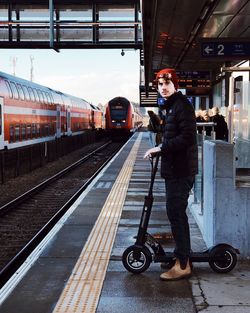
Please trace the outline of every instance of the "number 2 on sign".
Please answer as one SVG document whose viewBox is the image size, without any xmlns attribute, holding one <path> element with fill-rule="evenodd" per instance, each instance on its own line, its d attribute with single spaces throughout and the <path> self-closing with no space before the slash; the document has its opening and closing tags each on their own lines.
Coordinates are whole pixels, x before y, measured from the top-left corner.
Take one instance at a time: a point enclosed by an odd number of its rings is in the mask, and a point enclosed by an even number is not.
<svg viewBox="0 0 250 313">
<path fill-rule="evenodd" d="M 225 49 L 224 45 L 220 44 L 218 46 L 218 55 L 224 55 L 224 47 Z"/>
</svg>

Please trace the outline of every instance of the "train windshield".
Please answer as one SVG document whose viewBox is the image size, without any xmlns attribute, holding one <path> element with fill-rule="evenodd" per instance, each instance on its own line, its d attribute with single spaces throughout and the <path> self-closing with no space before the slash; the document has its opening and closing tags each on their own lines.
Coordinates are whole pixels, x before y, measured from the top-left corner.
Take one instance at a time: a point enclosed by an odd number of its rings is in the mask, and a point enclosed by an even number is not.
<svg viewBox="0 0 250 313">
<path fill-rule="evenodd" d="M 127 99 L 120 97 L 118 97 L 113 99 L 109 102 L 111 117 L 112 120 L 121 121 L 122 121 L 126 120 L 127 116 L 128 109 L 129 105 L 129 101 Z"/>
<path fill-rule="evenodd" d="M 110 107 L 111 114 L 111 118 L 117 120 L 122 120 L 126 119 L 127 113 L 127 107 L 125 107 L 121 105 L 114 105 Z"/>
</svg>

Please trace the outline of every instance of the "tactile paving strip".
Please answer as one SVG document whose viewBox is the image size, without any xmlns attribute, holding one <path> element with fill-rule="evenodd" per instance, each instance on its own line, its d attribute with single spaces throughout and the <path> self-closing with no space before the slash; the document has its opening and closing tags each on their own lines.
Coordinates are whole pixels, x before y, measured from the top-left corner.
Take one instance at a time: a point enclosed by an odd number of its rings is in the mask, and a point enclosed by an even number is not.
<svg viewBox="0 0 250 313">
<path fill-rule="evenodd" d="M 141 141 L 142 133 L 140 133 L 117 178 L 103 207 L 101 212 L 92 230 L 80 256 L 64 289 L 54 310 L 53 313 L 78 313 L 82 312 L 89 313 L 95 312 L 97 306 L 110 256 L 123 207 L 129 183 L 139 146 Z"/>
</svg>

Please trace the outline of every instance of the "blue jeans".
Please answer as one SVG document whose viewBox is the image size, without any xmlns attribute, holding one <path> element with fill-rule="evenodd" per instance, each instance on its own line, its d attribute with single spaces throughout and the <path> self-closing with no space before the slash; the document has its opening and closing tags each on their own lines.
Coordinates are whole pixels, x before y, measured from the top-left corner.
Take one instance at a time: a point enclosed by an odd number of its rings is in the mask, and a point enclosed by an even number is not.
<svg viewBox="0 0 250 313">
<path fill-rule="evenodd" d="M 185 268 L 190 254 L 191 249 L 190 238 L 190 233 L 187 214 L 186 215 L 186 210 L 188 203 L 189 193 L 192 188 L 194 181 L 194 176 L 175 179 L 165 179 L 166 193 L 166 203 L 167 215 L 171 225 L 172 234 L 175 241 L 175 248 L 174 252 L 176 257 L 180 260 L 181 267 Z"/>
</svg>

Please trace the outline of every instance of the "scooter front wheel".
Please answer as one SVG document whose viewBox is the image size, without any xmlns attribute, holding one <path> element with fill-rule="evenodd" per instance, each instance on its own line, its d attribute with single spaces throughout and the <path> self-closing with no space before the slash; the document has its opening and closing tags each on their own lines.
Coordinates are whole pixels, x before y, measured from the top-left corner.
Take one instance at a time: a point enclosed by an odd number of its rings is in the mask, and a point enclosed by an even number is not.
<svg viewBox="0 0 250 313">
<path fill-rule="evenodd" d="M 152 256 L 150 250 L 145 246 L 140 247 L 133 245 L 132 245 L 125 250 L 122 256 L 122 261 L 124 266 L 128 271 L 132 273 L 137 274 L 141 273 L 147 270 L 149 266 L 152 261 Z"/>
<path fill-rule="evenodd" d="M 230 245 L 222 244 L 212 248 L 209 254 L 209 264 L 210 266 L 215 272 L 220 273 L 226 273 L 231 271 L 235 266 L 237 262 L 237 255 L 235 251 Z"/>
</svg>

